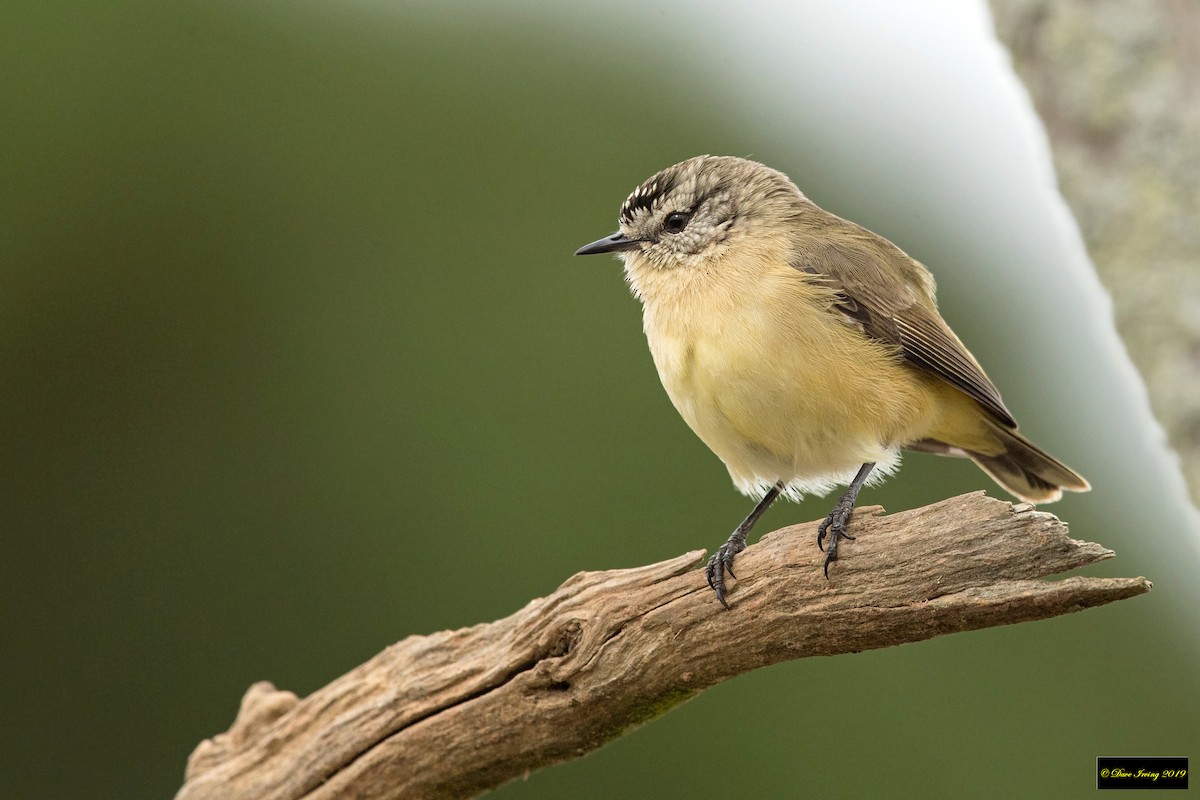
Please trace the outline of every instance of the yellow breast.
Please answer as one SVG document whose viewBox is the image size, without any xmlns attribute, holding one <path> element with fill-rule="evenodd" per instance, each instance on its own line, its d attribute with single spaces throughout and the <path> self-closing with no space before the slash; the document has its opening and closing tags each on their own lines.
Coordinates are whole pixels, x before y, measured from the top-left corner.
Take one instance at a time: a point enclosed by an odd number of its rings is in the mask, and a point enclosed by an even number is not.
<svg viewBox="0 0 1200 800">
<path fill-rule="evenodd" d="M 797 492 L 822 492 L 847 479 L 864 461 L 878 462 L 886 473 L 898 461 L 898 445 L 917 439 L 933 424 L 930 381 L 903 365 L 891 348 L 868 338 L 829 307 L 829 290 L 813 284 L 806 275 L 782 263 L 778 267 L 738 266 L 717 262 L 704 274 L 631 276 L 644 305 L 644 327 L 656 367 L 670 398 L 687 423 L 724 462 L 738 488 L 750 494 L 781 479 Z"/>
</svg>

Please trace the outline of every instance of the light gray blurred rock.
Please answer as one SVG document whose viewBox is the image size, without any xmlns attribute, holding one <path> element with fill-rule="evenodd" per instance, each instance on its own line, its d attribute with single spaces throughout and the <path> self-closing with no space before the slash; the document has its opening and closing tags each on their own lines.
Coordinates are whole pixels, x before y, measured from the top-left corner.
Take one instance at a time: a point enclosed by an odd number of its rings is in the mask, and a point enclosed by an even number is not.
<svg viewBox="0 0 1200 800">
<path fill-rule="evenodd" d="M 1200 499 L 1200 2 L 1179 0 L 990 0 L 998 35 L 1011 51 L 1016 71 L 1025 84 L 1048 131 L 1061 191 L 1076 216 L 1093 260 L 1114 301 L 1117 326 L 1149 388 L 1153 408 L 1179 455 L 1194 500 Z"/>
</svg>

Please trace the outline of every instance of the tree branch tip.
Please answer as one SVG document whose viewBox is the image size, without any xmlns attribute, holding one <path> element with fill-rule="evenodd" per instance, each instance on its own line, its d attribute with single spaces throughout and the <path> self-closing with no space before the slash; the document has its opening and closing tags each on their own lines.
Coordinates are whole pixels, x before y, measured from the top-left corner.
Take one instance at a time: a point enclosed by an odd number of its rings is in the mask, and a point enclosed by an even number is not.
<svg viewBox="0 0 1200 800">
<path fill-rule="evenodd" d="M 274 722 L 297 706 L 300 701 L 297 695 L 291 691 L 279 690 L 269 681 L 260 681 L 251 685 L 244 694 L 234 721 L 229 730 L 201 742 L 188 759 L 185 776 L 189 780 L 226 760 L 229 753 L 241 749 L 257 737 Z"/>
<path fill-rule="evenodd" d="M 268 723 L 289 710 L 299 702 L 298 696 L 291 691 L 277 689 L 271 681 L 258 681 L 250 686 L 243 697 L 235 725 L 242 728 L 256 728 Z"/>
</svg>

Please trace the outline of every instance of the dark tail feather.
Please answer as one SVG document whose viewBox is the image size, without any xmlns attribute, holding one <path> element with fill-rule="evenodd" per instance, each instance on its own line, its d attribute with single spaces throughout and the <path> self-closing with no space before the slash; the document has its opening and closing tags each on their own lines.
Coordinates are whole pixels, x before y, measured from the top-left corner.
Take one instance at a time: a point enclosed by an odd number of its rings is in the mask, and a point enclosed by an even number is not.
<svg viewBox="0 0 1200 800">
<path fill-rule="evenodd" d="M 1014 430 L 995 425 L 992 430 L 998 442 L 1004 449 L 999 454 L 989 455 L 973 452 L 966 453 L 982 469 L 999 484 L 1012 494 L 1030 503 L 1045 503 L 1060 500 L 1063 490 L 1083 492 L 1090 489 L 1088 482 L 1068 467 L 1030 442 Z"/>
</svg>

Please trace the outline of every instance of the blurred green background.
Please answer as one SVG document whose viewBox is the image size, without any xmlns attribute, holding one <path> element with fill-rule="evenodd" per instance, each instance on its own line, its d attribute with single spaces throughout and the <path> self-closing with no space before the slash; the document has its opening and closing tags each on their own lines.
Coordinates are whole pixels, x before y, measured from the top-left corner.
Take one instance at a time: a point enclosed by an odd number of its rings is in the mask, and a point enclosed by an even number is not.
<svg viewBox="0 0 1200 800">
<path fill-rule="evenodd" d="M 624 195 L 653 171 L 700 152 L 746 154 L 788 172 L 817 203 L 887 235 L 936 272 L 944 314 L 980 357 L 1030 436 L 1090 478 L 1096 490 L 1053 507 L 1079 535 L 1119 551 L 1092 573 L 1151 577 L 1151 595 L 1082 614 L 863 654 L 779 665 L 726 683 L 594 754 L 503 787 L 493 797 L 742 796 L 1084 797 L 1093 793 L 1095 755 L 1200 753 L 1200 649 L 1195 518 L 1111 325 L 1109 309 L 1048 179 L 1042 144 L 981 14 L 930 1 L 894 17 L 881 1 L 842 7 L 746 5 L 733 20 L 719 6 L 606 4 L 252 4 L 126 1 L 102 4 L 7 2 L 0 16 L 3 181 L 0 185 L 0 409 L 3 659 L 0 797 L 170 797 L 197 742 L 229 727 L 244 689 L 261 678 L 306 695 L 401 637 L 501 618 L 577 571 L 632 566 L 719 544 L 748 509 L 720 464 L 686 428 L 661 390 L 616 261 L 572 259 L 573 249 L 611 231 Z M 911 455 L 899 476 L 863 498 L 896 511 L 993 484 L 969 463 Z M 775 507 L 760 530 L 824 515 L 827 500 Z"/>
</svg>

